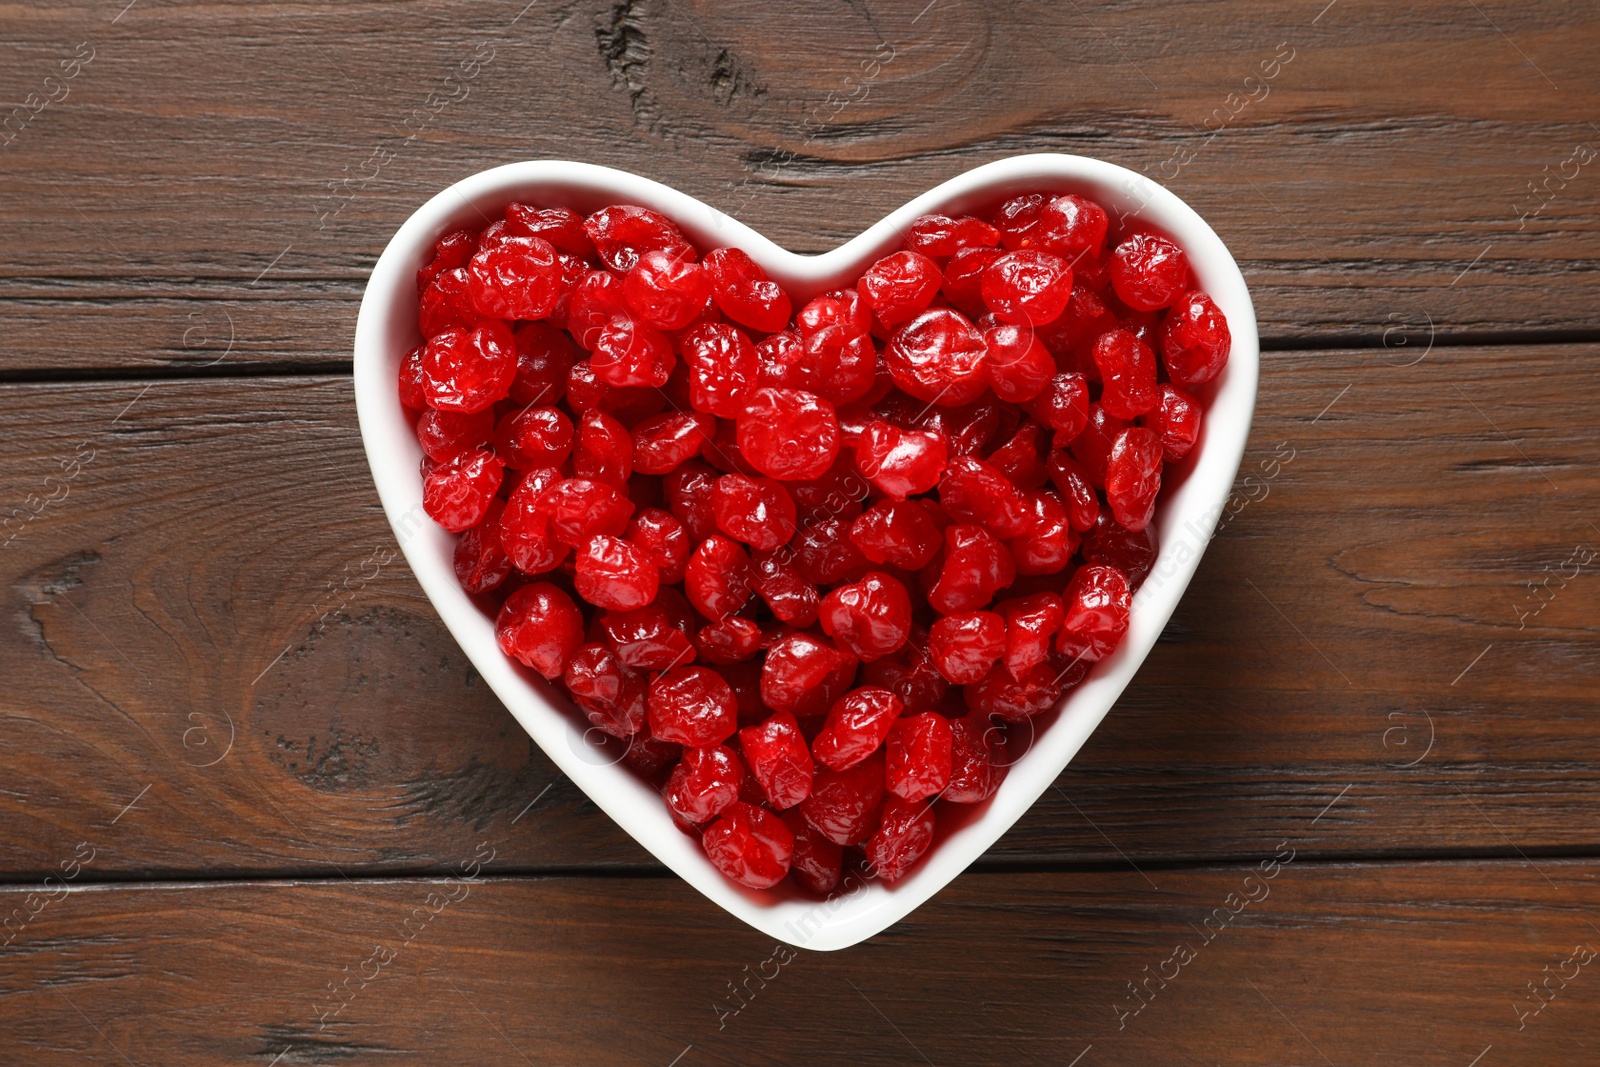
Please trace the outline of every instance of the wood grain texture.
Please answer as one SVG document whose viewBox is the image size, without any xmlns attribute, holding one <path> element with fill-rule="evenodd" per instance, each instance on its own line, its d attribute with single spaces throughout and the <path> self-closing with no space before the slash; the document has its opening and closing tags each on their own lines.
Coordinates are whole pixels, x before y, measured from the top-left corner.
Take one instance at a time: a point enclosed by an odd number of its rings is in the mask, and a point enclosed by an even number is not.
<svg viewBox="0 0 1600 1067">
<path fill-rule="evenodd" d="M 1303 861 L 1291 841 L 1241 865 L 1158 872 L 1153 886 L 1134 873 L 967 874 L 886 934 L 852 951 L 824 954 L 784 949 L 739 924 L 675 879 L 497 879 L 491 861 L 475 882 L 383 881 L 106 887 L 72 892 L 49 903 L 7 948 L 0 988 L 10 1054 L 28 1064 L 128 1063 L 707 1064 L 958 1064 L 1145 1065 L 1154 1063 L 1361 1064 L 1462 1067 L 1486 1052 L 1479 1065 L 1593 1063 L 1600 1040 L 1600 961 L 1577 962 L 1600 951 L 1600 867 L 1591 862 L 1316 865 Z M 493 852 L 469 835 L 456 844 L 461 861 Z M 0 892 L 0 908 L 13 908 L 23 891 Z"/>
<path fill-rule="evenodd" d="M 1069 151 L 1105 158 L 1168 184 L 1207 217 L 1235 251 L 1252 285 L 1269 344 L 1379 343 L 1385 336 L 1526 337 L 1541 331 L 1593 337 L 1591 286 L 1600 185 L 1573 153 L 1600 142 L 1600 35 L 1593 5 L 1553 0 L 1498 10 L 1437 0 L 1396 8 L 1360 2 L 1284 6 L 1243 0 L 1205 6 L 986 4 L 916 0 L 824 7 L 658 0 L 479 5 L 469 12 L 434 0 L 406 4 L 136 5 L 121 16 L 90 3 L 7 9 L 8 63 L 0 97 L 22 102 L 83 42 L 94 58 L 0 150 L 0 300 L 49 335 L 136 290 L 135 328 L 90 345 L 29 342 L 6 349 L 0 371 L 188 367 L 207 361 L 189 317 L 280 308 L 282 316 L 240 314 L 235 360 L 343 360 L 360 283 L 391 232 L 426 197 L 474 170 L 520 158 L 576 158 L 638 170 L 706 199 L 799 250 L 819 250 L 849 237 L 920 190 L 980 163 L 1021 151 Z M 160 306 L 181 291 L 199 306 Z"/>
<path fill-rule="evenodd" d="M 501 861 L 521 870 L 647 864 L 649 859 L 552 769 L 470 668 L 404 568 L 367 478 L 347 378 L 268 378 L 79 383 L 67 397 L 50 385 L 0 386 L 0 413 L 13 431 L 13 456 L 0 475 L 0 501 L 57 495 L 0 550 L 0 574 L 14 594 L 12 624 L 0 633 L 0 666 L 12 684 L 2 709 L 9 742 L 0 753 L 0 869 L 35 878 L 70 844 L 103 831 L 132 798 L 161 817 L 123 825 L 95 876 L 438 870 L 462 834 L 517 830 Z M 992 865 L 1163 863 L 1261 851 L 1338 799 L 1301 843 L 1313 855 L 1592 853 L 1600 738 L 1590 726 L 1600 679 L 1596 564 L 1562 566 L 1580 545 L 1600 551 L 1594 347 L 1550 345 L 1512 349 L 1436 348 L 1407 368 L 1393 350 L 1278 353 L 1267 359 L 1253 437 L 1229 518 L 1156 648 L 1114 711 L 1057 785 L 984 861 Z M 73 454 L 88 457 L 64 488 L 46 480 Z"/>
</svg>

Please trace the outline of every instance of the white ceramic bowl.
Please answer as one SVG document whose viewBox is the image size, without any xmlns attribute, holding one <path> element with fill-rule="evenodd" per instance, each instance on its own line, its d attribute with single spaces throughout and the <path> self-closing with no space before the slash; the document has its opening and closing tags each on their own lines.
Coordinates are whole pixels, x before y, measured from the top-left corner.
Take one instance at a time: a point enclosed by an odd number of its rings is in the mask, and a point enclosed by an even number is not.
<svg viewBox="0 0 1600 1067">
<path fill-rule="evenodd" d="M 816 950 L 842 949 L 880 932 L 928 899 L 988 849 L 1058 777 L 1125 687 L 1157 638 L 1185 589 L 1230 492 L 1245 447 L 1257 388 L 1259 356 L 1256 320 L 1244 280 L 1231 254 L 1210 227 L 1177 196 L 1136 173 L 1096 159 L 1037 153 L 1012 157 L 973 169 L 917 197 L 841 247 L 815 257 L 790 253 L 731 217 L 683 193 L 630 173 L 576 162 L 545 160 L 510 164 L 472 175 L 433 197 L 405 222 L 380 256 L 366 288 L 355 333 L 354 376 L 361 433 L 382 504 L 421 586 L 471 661 L 531 737 L 594 802 L 663 863 L 728 912 L 777 940 Z M 499 652 L 490 620 L 467 598 L 454 575 L 451 558 L 455 537 L 433 524 L 421 510 L 420 450 L 397 398 L 397 370 L 402 356 L 419 341 L 414 275 L 438 237 L 454 228 L 483 226 L 515 200 L 588 212 L 612 203 L 644 204 L 674 219 L 701 249 L 730 244 L 744 249 L 801 303 L 816 293 L 850 282 L 875 259 L 896 247 L 912 219 L 928 212 L 954 213 L 991 206 L 1007 195 L 1036 190 L 1081 193 L 1170 235 L 1187 251 L 1200 285 L 1227 315 L 1233 347 L 1226 371 L 1202 392 L 1208 402 L 1203 440 L 1170 480 L 1156 515 L 1161 554 L 1137 597 L 1122 646 L 1040 722 L 1030 748 L 1015 761 L 994 797 L 977 806 L 942 805 L 939 839 L 915 871 L 896 885 L 850 880 L 825 903 L 782 889 L 754 892 L 731 883 L 710 864 L 696 842 L 675 828 L 659 795 L 586 738 L 578 715 L 557 692 Z"/>
</svg>

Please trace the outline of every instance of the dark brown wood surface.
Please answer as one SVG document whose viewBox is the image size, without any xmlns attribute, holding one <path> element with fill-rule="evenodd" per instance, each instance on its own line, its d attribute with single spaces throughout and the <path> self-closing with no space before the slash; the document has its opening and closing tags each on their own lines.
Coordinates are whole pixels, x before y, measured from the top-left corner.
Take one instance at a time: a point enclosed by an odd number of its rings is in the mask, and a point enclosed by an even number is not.
<svg viewBox="0 0 1600 1067">
<path fill-rule="evenodd" d="M 0 118 L 35 92 L 61 97 L 0 134 L 0 513 L 6 626 L 0 629 L 0 912 L 29 916 L 0 948 L 0 1062 L 37 1063 L 1008 1063 L 1569 1064 L 1595 1060 L 1600 978 L 1575 949 L 1600 949 L 1599 563 L 1568 563 L 1600 548 L 1600 333 L 1594 292 L 1600 245 L 1600 13 L 1591 4 L 989 4 L 952 0 L 802 6 L 679 0 L 227 6 L 121 0 L 0 9 Z M 1094 154 L 1168 184 L 1211 220 L 1247 272 L 1269 352 L 1237 502 L 1161 641 L 1101 729 L 1038 805 L 971 871 L 893 930 L 841 955 L 801 952 L 740 1011 L 729 987 L 772 967 L 773 947 L 665 873 L 559 775 L 472 672 L 395 552 L 360 452 L 347 368 L 360 287 L 389 234 L 425 198 L 468 172 L 514 159 L 561 156 L 631 168 L 700 196 L 802 251 L 836 244 L 930 184 L 1014 151 Z M 1282 846 L 1296 858 L 1210 942 L 1195 928 Z M 1197 957 L 1168 982 L 1133 993 L 1187 938 Z M 441 883 L 483 842 L 495 855 L 477 884 Z M 473 56 L 477 68 L 438 114 L 415 111 Z M 78 874 L 40 910 L 43 877 L 77 859 Z M 863 83 L 861 59 L 893 54 Z"/>
</svg>

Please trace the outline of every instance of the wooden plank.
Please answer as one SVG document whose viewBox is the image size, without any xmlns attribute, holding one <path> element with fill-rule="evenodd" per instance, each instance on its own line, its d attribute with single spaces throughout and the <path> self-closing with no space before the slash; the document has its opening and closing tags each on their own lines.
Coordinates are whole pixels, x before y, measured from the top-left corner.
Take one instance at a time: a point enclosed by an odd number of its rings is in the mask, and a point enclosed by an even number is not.
<svg viewBox="0 0 1600 1067">
<path fill-rule="evenodd" d="M 826 955 L 783 947 L 741 926 L 675 879 L 499 879 L 497 855 L 476 879 L 85 887 L 60 893 L 2 950 L 7 1052 L 27 1063 L 324 1064 L 348 1058 L 392 1063 L 907 1064 L 1391 1063 L 1435 1067 L 1592 1063 L 1600 1042 L 1600 866 L 1592 861 L 1323 865 L 1304 861 L 1292 840 L 1242 864 L 1156 872 L 1154 886 L 1131 871 L 964 876 L 889 932 L 856 949 Z M 451 854 L 460 862 L 493 855 L 494 844 L 464 834 Z M 20 906 L 25 889 L 0 892 L 0 908 Z"/>
<path fill-rule="evenodd" d="M 457 8 L 432 0 L 402 5 L 137 5 L 113 21 L 95 4 L 18 8 L 7 16 L 13 54 L 0 95 L 22 102 L 84 44 L 95 56 L 0 150 L 0 301 L 56 292 L 61 324 L 128 286 L 155 291 L 193 285 L 209 302 L 103 344 L 7 347 L 0 371 L 193 365 L 182 343 L 193 321 L 263 292 L 288 305 L 332 287 L 337 306 L 247 325 L 239 349 L 288 347 L 288 358 L 320 361 L 323 338 L 347 334 L 359 285 L 389 234 L 424 199 L 462 175 L 513 159 L 562 156 L 636 169 L 718 204 L 801 251 L 842 241 L 922 189 L 975 165 L 1018 151 L 1072 151 L 1106 158 L 1170 185 L 1212 221 L 1246 268 L 1270 344 L 1377 343 L 1386 336 L 1521 337 L 1541 330 L 1590 335 L 1598 184 L 1592 180 L 1600 38 L 1594 6 L 1550 0 L 1492 12 L 1434 0 L 1400 10 L 1236 0 L 1210 7 L 1124 5 L 1093 11 L 1039 1 L 1005 7 L 906 0 L 842 9 L 644 0 Z"/>
<path fill-rule="evenodd" d="M 347 378 L 263 378 L 0 386 L 0 413 L 12 434 L 0 490 L 5 507 L 43 507 L 0 551 L 0 575 L 17 605 L 0 639 L 6 745 L 0 748 L 0 870 L 39 877 L 74 843 L 118 828 L 99 865 L 124 875 L 439 870 L 463 834 L 493 832 L 516 870 L 648 864 L 648 858 L 554 772 L 469 668 L 398 558 L 365 470 Z M 1391 350 L 1272 354 L 1232 518 L 1212 545 L 1167 632 L 1117 707 L 1053 790 L 989 855 L 990 864 L 1152 863 L 1268 850 L 1294 826 L 1304 848 L 1322 855 L 1587 852 L 1596 848 L 1594 695 L 1600 688 L 1596 565 L 1567 562 L 1600 546 L 1595 347 L 1436 348 L 1409 368 Z M 135 798 L 149 819 L 113 821 Z"/>
</svg>

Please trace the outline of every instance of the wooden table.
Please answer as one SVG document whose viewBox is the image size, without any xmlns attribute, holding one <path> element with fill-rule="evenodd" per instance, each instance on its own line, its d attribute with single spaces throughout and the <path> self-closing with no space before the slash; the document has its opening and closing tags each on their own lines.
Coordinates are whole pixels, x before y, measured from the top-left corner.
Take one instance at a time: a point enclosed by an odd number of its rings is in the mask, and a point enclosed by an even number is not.
<svg viewBox="0 0 1600 1067">
<path fill-rule="evenodd" d="M 0 12 L 7 119 L 0 156 L 0 500 L 6 519 L 0 756 L 0 1062 L 24 1064 L 1141 1064 L 1577 1064 L 1600 1060 L 1600 639 L 1600 356 L 1595 274 L 1600 248 L 1600 10 L 1579 2 L 992 4 L 958 0 L 792 5 L 656 0 L 206 5 L 149 0 L 72 0 Z M 830 247 L 933 183 L 1011 152 L 1093 154 L 1166 182 L 1214 223 L 1252 283 L 1267 352 L 1237 509 L 1137 680 L 1053 790 L 972 870 L 897 927 L 852 951 L 787 957 L 661 869 L 556 772 L 474 674 L 393 550 L 358 442 L 349 368 L 354 316 L 367 272 L 392 231 L 422 200 L 466 173 L 514 159 L 561 156 L 636 169 L 725 208 L 798 251 Z M 446 878 L 476 857 L 484 872 L 465 892 Z"/>
</svg>

